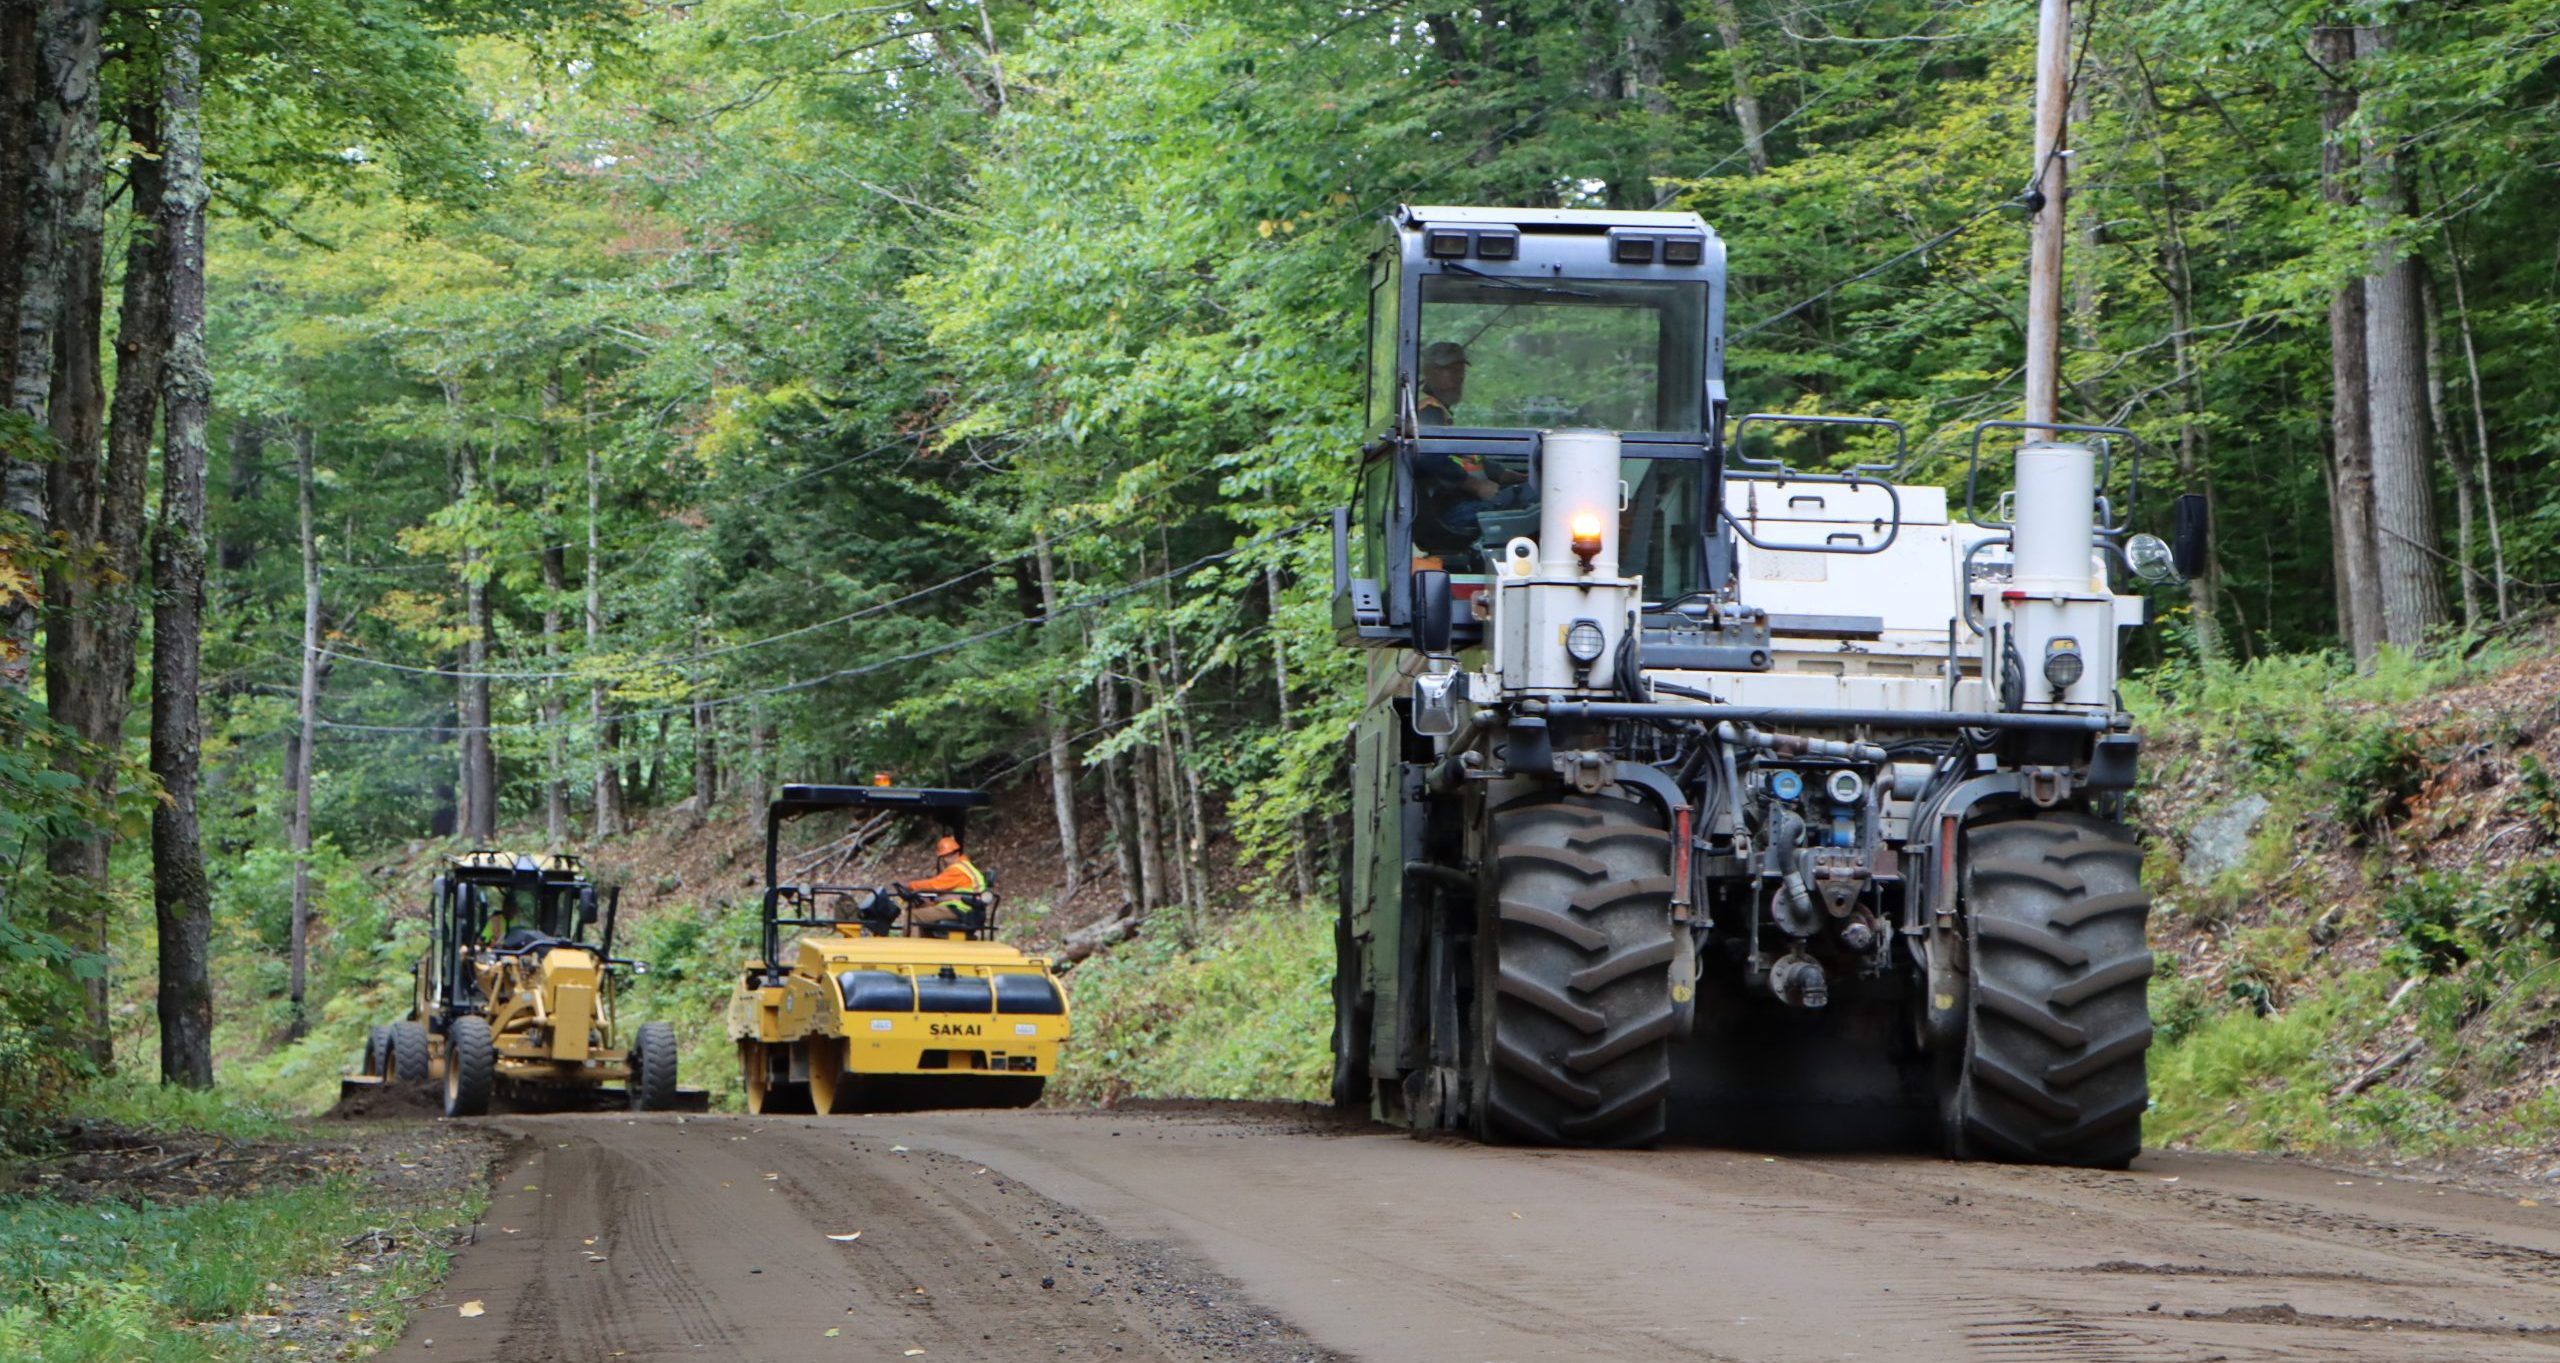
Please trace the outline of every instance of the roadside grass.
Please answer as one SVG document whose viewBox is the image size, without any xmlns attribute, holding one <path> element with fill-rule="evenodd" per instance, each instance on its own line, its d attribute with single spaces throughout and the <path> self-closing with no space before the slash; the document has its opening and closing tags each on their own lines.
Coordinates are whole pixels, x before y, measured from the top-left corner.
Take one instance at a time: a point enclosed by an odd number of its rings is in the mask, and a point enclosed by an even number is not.
<svg viewBox="0 0 2560 1363">
<path fill-rule="evenodd" d="M 77 1093 L 67 1108 L 86 1120 L 153 1134 L 203 1133 L 243 1142 L 281 1137 L 289 1133 L 285 1112 L 257 1098 L 226 1090 L 193 1090 L 126 1075 L 91 1082 Z"/>
<path fill-rule="evenodd" d="M 1073 1010 L 1074 1035 L 1051 1093 L 1056 1101 L 1093 1102 L 1135 1097 L 1313 1101 L 1322 1098 L 1330 1071 L 1332 909 L 1309 905 L 1287 909 L 1245 912 L 1209 920 L 1195 947 L 1185 948 L 1171 932 L 1139 937 L 1075 968 L 1066 979 Z"/>
<path fill-rule="evenodd" d="M 261 1354 L 254 1325 L 242 1319 L 274 1304 L 272 1284 L 326 1272 L 339 1264 L 346 1243 L 397 1219 L 405 1246 L 357 1299 L 381 1342 L 396 1338 L 408 1301 L 441 1279 L 449 1258 L 434 1234 L 478 1216 L 483 1200 L 478 1193 L 392 1208 L 375 1203 L 354 1180 L 334 1178 L 298 1187 L 212 1197 L 181 1204 L 103 1201 L 77 1204 L 37 1196 L 0 1200 L 0 1340 L 8 1341 L 8 1357 L 35 1363 L 225 1363 Z"/>
</svg>

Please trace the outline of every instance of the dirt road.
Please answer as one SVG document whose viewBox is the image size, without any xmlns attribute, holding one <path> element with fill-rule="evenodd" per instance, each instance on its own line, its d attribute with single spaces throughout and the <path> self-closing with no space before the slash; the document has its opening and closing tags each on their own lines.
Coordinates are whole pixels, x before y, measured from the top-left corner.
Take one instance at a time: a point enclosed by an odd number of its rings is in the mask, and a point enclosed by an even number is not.
<svg viewBox="0 0 2560 1363">
<path fill-rule="evenodd" d="M 2289 1163 L 2152 1155 L 2121 1175 L 1954 1164 L 1898 1157 L 1787 1158 L 1718 1150 L 1594 1153 L 1501 1150 L 1339 1128 L 1282 1114 L 1206 1109 L 1194 1112 L 950 1114 L 829 1120 L 593 1116 L 502 1120 L 528 1143 L 439 1302 L 421 1310 L 392 1360 L 929 1359 L 1364 1359 L 1411 1363 L 1526 1363 L 1530 1360 L 2140 1359 L 2560 1359 L 2560 1208 Z"/>
</svg>

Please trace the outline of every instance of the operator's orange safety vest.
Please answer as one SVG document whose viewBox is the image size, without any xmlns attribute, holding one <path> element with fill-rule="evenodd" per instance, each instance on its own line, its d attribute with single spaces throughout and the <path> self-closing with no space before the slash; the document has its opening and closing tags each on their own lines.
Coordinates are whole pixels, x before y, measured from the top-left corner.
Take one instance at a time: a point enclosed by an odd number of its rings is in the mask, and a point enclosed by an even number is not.
<svg viewBox="0 0 2560 1363">
<path fill-rule="evenodd" d="M 907 889 L 921 893 L 958 891 L 972 895 L 984 893 L 989 886 L 986 877 L 964 853 L 957 857 L 952 864 L 930 878 L 909 882 Z M 956 917 L 972 906 L 958 899 L 945 899 L 928 906 L 926 912 L 940 911 L 940 917 Z"/>
</svg>

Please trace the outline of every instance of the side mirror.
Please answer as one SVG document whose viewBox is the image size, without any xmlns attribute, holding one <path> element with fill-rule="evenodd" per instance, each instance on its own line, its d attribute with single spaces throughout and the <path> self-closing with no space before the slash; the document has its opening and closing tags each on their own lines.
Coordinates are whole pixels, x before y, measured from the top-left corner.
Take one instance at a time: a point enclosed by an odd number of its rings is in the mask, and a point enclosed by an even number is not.
<svg viewBox="0 0 2560 1363">
<path fill-rule="evenodd" d="M 2210 532 L 2208 501 L 2202 493 L 2190 493 L 2178 497 L 2173 504 L 2172 560 L 2178 574 L 2184 579 L 2193 580 L 2201 576 L 2207 568 Z"/>
<path fill-rule="evenodd" d="M 1447 571 L 1438 569 L 1415 570 L 1411 576 L 1412 620 L 1416 648 L 1427 656 L 1445 656 L 1451 652 L 1453 632 L 1453 602 Z"/>
<path fill-rule="evenodd" d="M 595 890 L 591 885 L 581 890 L 578 903 L 577 914 L 578 925 L 581 930 L 594 926 L 598 918 L 598 906 Z"/>
</svg>

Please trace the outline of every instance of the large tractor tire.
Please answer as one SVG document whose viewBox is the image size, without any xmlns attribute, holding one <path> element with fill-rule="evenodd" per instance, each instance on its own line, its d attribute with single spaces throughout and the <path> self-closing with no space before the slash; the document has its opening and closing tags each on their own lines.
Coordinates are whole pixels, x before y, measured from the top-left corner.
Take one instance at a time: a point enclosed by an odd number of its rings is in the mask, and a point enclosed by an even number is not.
<svg viewBox="0 0 2560 1363">
<path fill-rule="evenodd" d="M 2141 851 L 2129 830 L 2113 822 L 2073 814 L 2049 814 L 1978 825 L 1966 831 L 1961 892 L 1969 922 L 1971 974 L 1966 1045 L 1948 1097 L 1945 1130 L 1954 1157 L 2121 1169 L 2138 1153 L 2147 1098 L 2146 1054 L 2152 1035 L 2146 992 L 2154 962 L 2145 939 L 2149 901 L 2139 885 Z"/>
<path fill-rule="evenodd" d="M 1552 791 L 1513 800 L 1493 814 L 1493 901 L 1481 924 L 1476 955 L 1478 1029 L 1472 1121 L 1484 1140 L 1552 1145 L 1626 1147 L 1657 1142 L 1665 1129 L 1674 1016 L 1668 975 L 1674 945 L 1669 914 L 1671 841 L 1655 809 L 1630 799 Z"/>
<path fill-rule="evenodd" d="M 677 1040 L 671 1024 L 660 1020 L 641 1024 L 636 1031 L 628 1059 L 630 1072 L 625 1084 L 629 1107 L 635 1111 L 664 1111 L 675 1106 L 677 1091 Z"/>
<path fill-rule="evenodd" d="M 432 1082 L 431 1048 L 429 1036 L 423 1022 L 409 1021 L 392 1025 L 386 1042 L 384 1076 L 389 1080 L 423 1090 Z"/>
<path fill-rule="evenodd" d="M 381 1077 L 387 1072 L 392 1027 L 387 1024 L 377 1024 L 370 1028 L 360 1073 L 366 1077 Z"/>
<path fill-rule="evenodd" d="M 493 1037 L 487 1020 L 473 1014 L 454 1019 L 447 1031 L 447 1062 L 444 1083 L 443 1113 L 448 1117 L 474 1117 L 487 1115 L 494 1090 L 496 1059 Z"/>
</svg>

